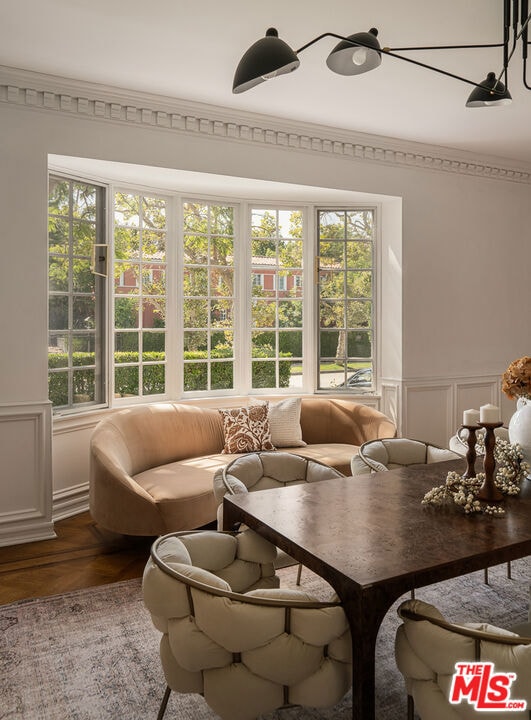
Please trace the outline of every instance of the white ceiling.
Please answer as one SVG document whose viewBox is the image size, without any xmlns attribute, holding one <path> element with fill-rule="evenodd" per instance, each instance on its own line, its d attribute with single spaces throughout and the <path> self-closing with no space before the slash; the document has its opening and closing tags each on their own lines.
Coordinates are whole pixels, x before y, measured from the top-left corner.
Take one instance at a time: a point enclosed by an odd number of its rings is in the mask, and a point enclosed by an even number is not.
<svg viewBox="0 0 531 720">
<path fill-rule="evenodd" d="M 521 78 L 521 58 L 517 50 L 510 66 L 510 88 L 514 103 L 507 107 L 466 109 L 464 103 L 473 87 L 386 56 L 377 70 L 357 77 L 342 77 L 329 71 L 324 60 L 336 42 L 327 37 L 300 55 L 301 67 L 293 73 L 266 82 L 241 95 L 232 95 L 233 72 L 243 52 L 271 26 L 277 27 L 281 38 L 296 49 L 324 31 L 347 35 L 377 26 L 382 46 L 487 43 L 502 41 L 502 0 L 328 0 L 269 0 L 265 3 L 244 0 L 0 0 L 0 64 L 30 70 L 190 100 L 362 132 L 468 150 L 478 154 L 531 162 L 531 92 L 524 89 Z M 502 64 L 501 48 L 457 51 L 421 51 L 409 56 L 479 82 L 491 71 L 499 72 Z"/>
</svg>

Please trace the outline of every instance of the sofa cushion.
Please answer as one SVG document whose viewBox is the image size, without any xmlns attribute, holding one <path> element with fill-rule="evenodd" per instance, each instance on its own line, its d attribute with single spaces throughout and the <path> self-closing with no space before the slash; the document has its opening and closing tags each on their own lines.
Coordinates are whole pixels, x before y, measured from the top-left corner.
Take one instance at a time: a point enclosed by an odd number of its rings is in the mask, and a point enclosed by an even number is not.
<svg viewBox="0 0 531 720">
<path fill-rule="evenodd" d="M 305 447 L 283 448 L 283 452 L 290 452 L 305 457 L 310 458 L 330 466 L 347 476 L 351 474 L 350 468 L 351 458 L 358 453 L 359 446 L 341 443 L 336 443 L 330 444 L 327 443 L 323 444 L 312 444 Z"/>
<path fill-rule="evenodd" d="M 271 441 L 271 434 L 269 420 L 269 403 L 264 403 L 247 408 L 245 407 L 218 410 L 223 420 L 224 439 L 225 443 L 222 452 L 226 454 L 235 453 L 241 453 L 264 450 L 274 450 L 275 448 Z"/>
<path fill-rule="evenodd" d="M 302 439 L 302 431 L 300 423 L 301 403 L 301 398 L 292 397 L 294 398 L 287 398 L 278 402 L 269 404 L 269 418 L 271 433 L 271 441 L 276 448 L 295 447 L 301 447 L 307 445 Z M 250 398 L 249 407 L 266 404 L 266 401 L 256 398 Z"/>
</svg>

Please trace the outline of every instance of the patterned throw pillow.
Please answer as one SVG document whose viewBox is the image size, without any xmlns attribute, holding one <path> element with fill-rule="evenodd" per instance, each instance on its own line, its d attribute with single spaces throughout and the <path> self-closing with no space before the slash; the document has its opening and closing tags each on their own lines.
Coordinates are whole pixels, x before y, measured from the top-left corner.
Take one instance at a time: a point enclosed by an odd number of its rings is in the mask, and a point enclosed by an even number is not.
<svg viewBox="0 0 531 720">
<path fill-rule="evenodd" d="M 276 450 L 271 441 L 271 436 L 268 416 L 269 412 L 269 403 L 246 408 L 243 407 L 218 411 L 222 415 L 225 445 L 221 453 L 228 454 L 234 454 L 265 450 Z"/>
</svg>

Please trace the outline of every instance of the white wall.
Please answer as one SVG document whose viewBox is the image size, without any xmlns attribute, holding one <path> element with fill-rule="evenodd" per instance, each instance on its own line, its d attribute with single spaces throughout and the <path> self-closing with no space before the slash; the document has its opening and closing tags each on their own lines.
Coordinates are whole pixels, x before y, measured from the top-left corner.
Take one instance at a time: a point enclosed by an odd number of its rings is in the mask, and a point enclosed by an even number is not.
<svg viewBox="0 0 531 720">
<path fill-rule="evenodd" d="M 48 154 L 72 155 L 389 195 L 384 214 L 382 307 L 385 319 L 381 341 L 382 410 L 397 413 L 402 433 L 444 444 L 466 408 L 490 401 L 502 404 L 506 421 L 514 407 L 500 397 L 499 376 L 511 360 L 530 352 L 529 312 L 531 284 L 526 281 L 531 255 L 528 238 L 531 216 L 529 168 L 512 168 L 500 161 L 366 136 L 355 136 L 316 126 L 300 126 L 251 115 L 238 117 L 209 106 L 184 106 L 166 99 L 136 96 L 3 69 L 0 77 L 0 202 L 2 258 L 0 265 L 1 310 L 0 403 L 9 410 L 27 402 L 41 406 L 44 418 L 48 412 L 46 363 L 47 287 L 46 184 Z M 85 421 L 81 428 L 57 426 L 53 438 L 54 481 L 56 516 L 83 503 L 88 469 L 87 441 L 92 421 Z M 0 480 L 0 527 L 8 527 L 7 511 L 30 505 L 27 488 L 52 488 L 45 467 L 27 467 L 25 441 L 2 464 Z M 44 535 L 50 532 L 50 509 L 34 501 L 34 521 Z M 0 422 L 0 448 L 14 429 Z M 402 223 L 402 236 L 393 236 L 397 221 Z"/>
</svg>

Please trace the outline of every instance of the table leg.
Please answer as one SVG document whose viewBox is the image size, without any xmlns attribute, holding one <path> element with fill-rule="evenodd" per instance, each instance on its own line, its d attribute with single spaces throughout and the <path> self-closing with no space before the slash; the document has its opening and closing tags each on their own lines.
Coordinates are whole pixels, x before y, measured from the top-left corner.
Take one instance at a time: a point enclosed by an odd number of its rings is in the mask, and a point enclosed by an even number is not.
<svg viewBox="0 0 531 720">
<path fill-rule="evenodd" d="M 368 590 L 355 593 L 354 597 L 342 599 L 345 612 L 350 626 L 352 641 L 352 720 L 375 720 L 375 657 L 376 641 L 380 625 L 393 600 Z"/>
</svg>

